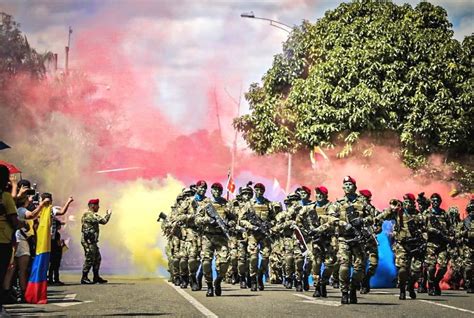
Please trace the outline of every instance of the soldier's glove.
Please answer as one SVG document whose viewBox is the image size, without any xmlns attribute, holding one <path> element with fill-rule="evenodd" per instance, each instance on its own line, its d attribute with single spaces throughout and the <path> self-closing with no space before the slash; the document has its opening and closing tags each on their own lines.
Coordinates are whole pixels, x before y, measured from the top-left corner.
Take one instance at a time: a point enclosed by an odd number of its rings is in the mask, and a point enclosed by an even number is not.
<svg viewBox="0 0 474 318">
<path fill-rule="evenodd" d="M 216 222 L 217 221 L 213 218 L 209 217 L 208 220 L 208 222 L 210 225 L 214 225 Z"/>
<path fill-rule="evenodd" d="M 361 227 L 363 224 L 363 220 L 360 218 L 355 218 L 350 224 L 354 227 Z"/>
</svg>

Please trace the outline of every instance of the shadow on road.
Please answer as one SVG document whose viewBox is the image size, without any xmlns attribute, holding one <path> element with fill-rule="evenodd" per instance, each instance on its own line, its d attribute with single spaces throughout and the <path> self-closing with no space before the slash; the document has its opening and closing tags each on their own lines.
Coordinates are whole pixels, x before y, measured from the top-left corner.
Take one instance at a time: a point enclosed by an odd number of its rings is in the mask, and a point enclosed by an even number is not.
<svg viewBox="0 0 474 318">
<path fill-rule="evenodd" d="M 171 315 L 171 313 L 147 313 L 139 312 L 135 312 L 133 313 L 125 313 L 107 314 L 102 314 L 99 316 L 158 316 L 167 315 Z"/>
</svg>

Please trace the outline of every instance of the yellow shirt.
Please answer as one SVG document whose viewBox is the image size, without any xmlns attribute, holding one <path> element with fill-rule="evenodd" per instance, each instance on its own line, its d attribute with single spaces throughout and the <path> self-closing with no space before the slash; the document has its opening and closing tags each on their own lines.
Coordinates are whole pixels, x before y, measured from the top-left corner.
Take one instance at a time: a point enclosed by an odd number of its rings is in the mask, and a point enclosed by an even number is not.
<svg viewBox="0 0 474 318">
<path fill-rule="evenodd" d="M 13 228 L 7 220 L 7 215 L 16 214 L 16 208 L 14 200 L 10 193 L 3 191 L 1 201 L 4 206 L 6 211 L 6 215 L 0 215 L 0 243 L 11 243 L 14 230 Z"/>
</svg>

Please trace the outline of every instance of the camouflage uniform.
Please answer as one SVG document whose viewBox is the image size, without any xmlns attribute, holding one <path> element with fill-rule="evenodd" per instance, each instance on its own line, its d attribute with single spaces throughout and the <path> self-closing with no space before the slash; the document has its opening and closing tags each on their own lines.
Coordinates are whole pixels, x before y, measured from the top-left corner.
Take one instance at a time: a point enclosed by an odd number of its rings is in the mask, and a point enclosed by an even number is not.
<svg viewBox="0 0 474 318">
<path fill-rule="evenodd" d="M 343 188 L 346 194 L 343 198 L 338 200 L 331 205 L 329 209 L 329 213 L 328 222 L 322 225 L 316 229 L 318 234 L 328 230 L 335 225 L 339 236 L 338 239 L 339 246 L 338 251 L 338 258 L 340 266 L 339 276 L 340 286 L 342 294 L 341 300 L 341 304 L 357 303 L 357 299 L 356 288 L 360 283 L 364 276 L 364 237 L 361 236 L 362 230 L 366 224 L 372 224 L 373 221 L 367 211 L 365 198 L 355 193 L 356 187 L 355 180 L 348 176 L 343 180 Z M 353 265 L 352 280 L 350 274 L 350 269 Z"/>
<path fill-rule="evenodd" d="M 197 206 L 194 198 L 188 197 L 180 203 L 177 209 L 177 213 L 176 220 L 181 227 L 180 251 L 179 256 L 180 260 L 179 265 L 179 269 L 181 280 L 181 288 L 187 288 L 191 278 L 191 281 L 192 286 L 195 290 L 197 287 L 196 275 L 199 265 L 199 256 L 200 250 L 198 242 L 199 233 L 198 228 L 194 221 L 195 217 L 195 213 Z"/>
<path fill-rule="evenodd" d="M 84 213 L 81 220 L 82 224 L 82 231 L 81 243 L 84 249 L 85 255 L 85 260 L 82 271 L 86 277 L 92 266 L 94 277 L 94 281 L 97 281 L 99 277 L 99 271 L 101 260 L 101 255 L 97 244 L 99 240 L 99 224 L 107 224 L 110 218 L 111 214 L 107 214 L 103 217 L 96 213 L 89 210 Z"/>
<path fill-rule="evenodd" d="M 450 287 L 455 290 L 459 289 L 461 282 L 463 270 L 462 265 L 463 265 L 462 256 L 462 240 L 453 240 L 452 244 L 449 244 L 447 249 L 450 259 L 449 264 L 451 269 L 451 273 L 449 283 Z M 462 223 L 460 219 L 458 207 L 450 207 L 448 210 L 450 229 L 449 227 L 450 236 L 455 237 Z"/>
<path fill-rule="evenodd" d="M 282 236 L 284 251 L 284 265 L 286 288 L 291 289 L 293 285 L 293 279 L 294 281 L 298 292 L 303 290 L 302 282 L 303 276 L 304 254 L 303 256 L 304 251 L 296 238 L 294 233 L 295 227 L 301 225 L 297 220 L 299 212 L 302 208 L 298 203 L 299 196 L 295 194 L 290 194 L 288 197 L 288 203 L 286 211 L 284 211 L 278 214 L 278 218 L 276 224 L 273 228 L 273 232 L 278 233 Z"/>
<path fill-rule="evenodd" d="M 212 261 L 215 254 L 216 260 L 215 260 L 217 275 L 215 285 L 215 290 L 216 296 L 221 296 L 221 291 L 220 284 L 227 271 L 229 261 L 228 240 L 222 229 L 220 228 L 215 220 L 208 216 L 206 212 L 206 207 L 198 209 L 197 215 L 195 221 L 197 225 L 201 227 L 203 236 L 202 239 L 202 265 L 205 279 L 208 286 L 208 297 L 213 296 L 213 292 Z M 232 215 L 229 208 L 227 200 L 221 197 L 211 199 L 211 203 L 220 218 L 225 224 L 227 231 L 230 224 L 233 228 L 236 222 L 232 220 Z M 220 191 L 222 191 L 222 186 L 220 186 Z"/>
<path fill-rule="evenodd" d="M 448 259 L 447 248 L 449 237 L 449 218 L 444 210 L 435 206 L 434 196 L 431 197 L 433 207 L 426 211 L 424 215 L 425 221 L 427 228 L 428 238 L 426 258 L 426 262 L 428 266 L 428 283 L 429 295 L 433 296 L 437 295 L 441 295 L 441 290 L 439 284 L 447 270 Z M 440 198 L 438 202 L 442 202 Z M 438 263 L 438 271 L 436 266 Z"/>
<path fill-rule="evenodd" d="M 378 248 L 378 243 L 376 238 L 371 238 L 367 240 L 365 247 L 365 255 L 364 264 L 369 263 L 368 267 L 361 285 L 361 294 L 366 294 L 370 292 L 370 278 L 375 274 L 378 264 L 379 259 Z M 366 204 L 367 202 L 367 211 L 370 216 L 374 219 L 378 213 L 377 209 L 370 203 L 370 198 L 368 198 Z M 381 230 L 381 225 L 375 230 L 373 231 L 374 235 L 380 234 Z"/>
<path fill-rule="evenodd" d="M 311 259 L 313 283 L 315 287 L 314 297 L 327 297 L 326 287 L 333 272 L 337 258 L 336 245 L 334 240 L 335 234 L 333 225 L 322 234 L 307 240 L 311 242 L 311 254 L 310 252 Z M 306 215 L 309 224 L 311 224 L 311 228 L 310 233 L 314 231 L 319 225 L 329 222 L 328 213 L 331 203 L 327 201 L 315 202 Z M 321 276 L 321 269 L 324 262 L 325 268 Z"/>
<path fill-rule="evenodd" d="M 468 216 L 460 223 L 457 233 L 457 237 L 461 239 L 463 243 L 462 247 L 463 255 L 464 278 L 465 282 L 465 287 L 468 293 L 474 293 L 474 199 L 472 199 L 467 207 Z"/>
<path fill-rule="evenodd" d="M 230 240 L 228 241 L 229 259 L 229 267 L 226 276 L 226 281 L 229 283 L 235 284 L 239 281 L 238 270 L 238 247 L 239 237 L 241 234 L 235 229 L 230 232 Z M 232 215 L 232 219 L 237 220 L 238 216 L 236 209 L 239 205 L 240 195 L 236 199 L 229 202 L 229 211 Z"/>
<path fill-rule="evenodd" d="M 390 220 L 395 221 L 394 230 L 393 234 L 395 241 L 393 248 L 395 256 L 395 264 L 398 270 L 398 285 L 400 289 L 400 295 L 399 299 L 403 300 L 406 299 L 406 289 L 408 290 L 411 298 L 416 298 L 416 294 L 414 290 L 414 285 L 421 273 L 422 263 L 424 258 L 426 243 L 423 237 L 424 221 L 421 215 L 414 207 L 414 195 L 413 197 L 413 205 L 409 206 L 405 206 L 402 210 L 398 200 L 392 200 L 390 209 L 386 209 L 376 217 L 376 221 Z"/>
<path fill-rule="evenodd" d="M 165 219 L 167 220 L 162 220 L 161 226 L 162 232 L 167 239 L 166 252 L 168 259 L 168 265 L 170 276 L 171 281 L 176 285 L 180 285 L 180 279 L 179 266 L 180 256 L 179 258 L 181 236 L 181 232 L 178 228 L 176 219 L 178 206 L 184 198 L 181 193 L 177 199 L 176 203 L 171 207 L 171 214 Z"/>
</svg>

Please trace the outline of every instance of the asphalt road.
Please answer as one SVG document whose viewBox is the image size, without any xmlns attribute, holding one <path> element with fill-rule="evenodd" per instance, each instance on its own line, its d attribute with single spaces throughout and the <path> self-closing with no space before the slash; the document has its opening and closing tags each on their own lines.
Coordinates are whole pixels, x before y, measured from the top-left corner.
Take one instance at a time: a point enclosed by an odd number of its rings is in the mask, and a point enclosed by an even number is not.
<svg viewBox="0 0 474 318">
<path fill-rule="evenodd" d="M 442 296 L 432 297 L 422 294 L 415 300 L 399 301 L 396 289 L 375 289 L 368 295 L 359 295 L 359 303 L 355 305 L 340 305 L 340 292 L 328 287 L 328 299 L 316 299 L 311 297 L 312 292 L 297 293 L 293 290 L 287 290 L 278 285 L 270 285 L 262 292 L 252 292 L 248 289 L 242 290 L 235 286 L 224 284 L 222 297 L 205 297 L 205 291 L 193 292 L 189 289 L 183 290 L 176 288 L 160 278 L 144 279 L 118 276 L 108 277 L 110 283 L 102 285 L 79 285 L 79 276 L 67 275 L 62 277 L 67 286 L 48 287 L 49 301 L 48 305 L 33 305 L 27 304 L 7 305 L 6 309 L 11 316 L 159 316 L 194 317 L 308 317 L 312 316 L 337 317 L 474 317 L 474 294 L 467 294 L 463 291 L 444 291 Z"/>
</svg>

